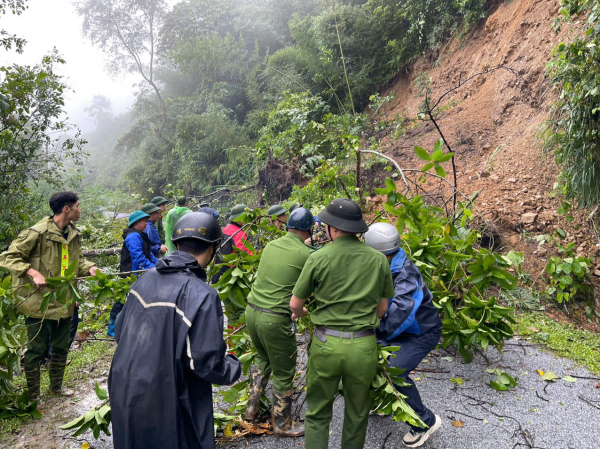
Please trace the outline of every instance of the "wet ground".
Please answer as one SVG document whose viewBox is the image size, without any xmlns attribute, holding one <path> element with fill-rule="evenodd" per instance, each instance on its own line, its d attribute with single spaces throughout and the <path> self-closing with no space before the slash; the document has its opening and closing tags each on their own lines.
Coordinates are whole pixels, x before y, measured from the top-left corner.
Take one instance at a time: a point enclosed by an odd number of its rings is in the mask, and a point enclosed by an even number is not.
<svg viewBox="0 0 600 449">
<path fill-rule="evenodd" d="M 480 355 L 470 364 L 464 364 L 462 359 L 442 350 L 432 352 L 413 375 L 425 403 L 443 419 L 443 427 L 422 447 L 429 448 L 490 448 L 557 448 L 590 449 L 600 447 L 600 380 L 586 370 L 527 341 L 511 340 L 505 348 L 504 355 L 492 349 L 486 354 L 490 364 Z M 97 441 L 88 433 L 75 439 L 57 428 L 63 423 L 85 412 L 100 402 L 96 397 L 93 389 L 95 380 L 106 388 L 106 370 L 98 369 L 97 375 L 92 375 L 78 387 L 78 395 L 73 401 L 49 403 L 42 420 L 33 421 L 24 426 L 19 434 L 3 443 L 5 447 L 36 447 L 79 448 L 87 441 L 92 448 L 112 448 L 110 436 Z M 408 429 L 404 423 L 395 423 L 389 417 L 371 416 L 365 448 L 400 448 L 402 437 Z M 278 448 L 297 448 L 303 446 L 303 439 L 279 439 L 272 436 L 242 438 L 222 445 L 229 447 Z M 488 382 L 496 377 L 486 372 L 488 367 L 499 368 L 518 378 L 518 386 L 510 391 L 498 392 L 490 387 Z M 336 400 L 330 431 L 329 447 L 340 447 L 343 422 L 343 397 Z M 544 381 L 537 370 L 553 372 L 560 378 L 554 382 Z M 564 376 L 571 376 L 574 382 L 564 381 Z M 297 413 L 303 415 L 306 404 Z M 301 394 L 297 404 L 304 402 Z M 299 361 L 304 362 L 305 358 L 300 354 Z"/>
</svg>

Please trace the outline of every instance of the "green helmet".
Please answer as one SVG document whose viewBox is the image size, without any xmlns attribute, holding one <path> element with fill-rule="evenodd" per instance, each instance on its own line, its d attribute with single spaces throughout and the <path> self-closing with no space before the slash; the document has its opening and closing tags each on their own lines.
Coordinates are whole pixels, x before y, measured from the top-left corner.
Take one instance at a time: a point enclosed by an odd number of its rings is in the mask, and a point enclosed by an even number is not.
<svg viewBox="0 0 600 449">
<path fill-rule="evenodd" d="M 178 206 L 184 206 L 187 202 L 187 197 L 185 196 L 181 196 L 177 198 L 177 202 Z"/>
<path fill-rule="evenodd" d="M 297 203 L 292 203 L 294 204 L 290 205 L 289 210 L 290 213 L 294 211 L 296 209 L 300 207 L 302 207 L 302 205 Z"/>
<path fill-rule="evenodd" d="M 161 196 L 155 196 L 151 201 L 151 203 L 155 204 L 157 206 L 168 203 L 168 200 Z"/>
<path fill-rule="evenodd" d="M 141 209 L 142 212 L 149 215 L 155 212 L 161 211 L 160 210 L 160 209 L 156 204 L 152 203 L 146 203 Z"/>
<path fill-rule="evenodd" d="M 245 209 L 248 207 L 244 204 L 236 204 L 231 210 L 230 218 L 233 222 L 235 220 L 245 213 Z"/>
<path fill-rule="evenodd" d="M 288 210 L 281 205 L 272 205 L 268 210 L 268 215 L 271 216 L 275 215 L 278 216 L 284 214 L 288 212 Z"/>
<path fill-rule="evenodd" d="M 367 232 L 369 228 L 362 216 L 362 212 L 359 205 L 350 199 L 344 198 L 338 198 L 331 201 L 326 208 L 318 214 L 318 218 L 324 223 L 345 232 L 356 234 Z"/>
</svg>

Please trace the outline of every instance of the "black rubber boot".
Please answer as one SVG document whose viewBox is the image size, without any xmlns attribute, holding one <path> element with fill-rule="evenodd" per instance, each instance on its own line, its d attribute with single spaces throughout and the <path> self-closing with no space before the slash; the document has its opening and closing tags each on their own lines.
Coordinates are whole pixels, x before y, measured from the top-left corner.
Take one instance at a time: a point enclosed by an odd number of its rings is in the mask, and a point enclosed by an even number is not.
<svg viewBox="0 0 600 449">
<path fill-rule="evenodd" d="M 24 371 L 26 378 L 27 387 L 29 394 L 29 398 L 30 402 L 38 400 L 39 402 L 40 392 L 40 367 L 38 363 L 34 365 L 24 365 Z"/>
<path fill-rule="evenodd" d="M 273 434 L 280 436 L 299 437 L 304 436 L 305 431 L 303 425 L 292 420 L 292 398 L 294 391 L 293 389 L 286 392 L 280 392 L 273 389 L 273 409 L 272 413 L 273 427 Z"/>
<path fill-rule="evenodd" d="M 57 395 L 57 396 L 70 397 L 74 395 L 74 392 L 62 386 L 67 360 L 67 355 L 59 356 L 53 353 L 51 356 L 49 371 L 50 383 L 50 393 Z"/>
<path fill-rule="evenodd" d="M 250 392 L 247 409 L 245 415 L 245 421 L 254 421 L 258 415 L 260 410 L 260 400 L 266 388 L 268 382 L 269 376 L 264 374 L 260 367 L 252 366 L 250 372 L 251 381 L 250 386 Z"/>
</svg>

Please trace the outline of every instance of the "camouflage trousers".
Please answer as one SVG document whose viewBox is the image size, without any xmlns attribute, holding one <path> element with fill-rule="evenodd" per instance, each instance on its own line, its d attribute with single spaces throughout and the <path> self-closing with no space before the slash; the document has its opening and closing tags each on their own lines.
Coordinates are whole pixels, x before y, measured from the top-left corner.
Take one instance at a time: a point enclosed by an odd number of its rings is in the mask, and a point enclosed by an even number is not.
<svg viewBox="0 0 600 449">
<path fill-rule="evenodd" d="M 297 347 L 295 335 L 290 317 L 279 316 L 255 310 L 249 306 L 246 309 L 246 324 L 253 344 L 258 352 L 254 363 L 262 370 L 266 378 L 273 372 L 273 388 L 278 391 L 285 392 L 292 389 L 295 375 Z"/>
<path fill-rule="evenodd" d="M 351 339 L 344 339 L 327 336 L 327 341 L 323 342 L 314 337 L 310 346 L 308 358 L 307 389 L 307 410 L 305 416 L 305 447 L 311 449 L 328 449 L 329 427 L 332 417 L 335 397 L 339 390 L 340 379 L 342 383 L 345 406 L 341 448 L 347 449 L 358 449 L 364 447 L 371 403 L 370 394 L 370 387 L 376 373 L 378 357 L 376 340 L 374 336 Z"/>
</svg>

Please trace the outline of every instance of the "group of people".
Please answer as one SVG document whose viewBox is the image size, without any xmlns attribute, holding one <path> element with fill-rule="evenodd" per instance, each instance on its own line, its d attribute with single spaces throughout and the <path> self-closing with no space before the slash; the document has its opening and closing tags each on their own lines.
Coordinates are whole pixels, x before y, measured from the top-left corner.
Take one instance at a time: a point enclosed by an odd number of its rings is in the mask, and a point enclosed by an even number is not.
<svg viewBox="0 0 600 449">
<path fill-rule="evenodd" d="M 335 199 L 314 218 L 310 210 L 297 204 L 288 209 L 278 205 L 268 209 L 274 224 L 288 233 L 268 243 L 262 252 L 258 273 L 247 300 L 246 325 L 257 354 L 250 373 L 250 392 L 245 419 L 254 422 L 261 414 L 261 399 L 272 376 L 272 421 L 274 435 L 305 438 L 306 448 L 327 448 L 335 398 L 342 389 L 345 403 L 342 448 L 360 448 L 364 446 L 371 404 L 369 392 L 378 364 L 377 341 L 401 348 L 390 361 L 392 366 L 406 370 L 402 375 L 410 387 L 396 387 L 427 427 L 412 427 L 402 440 L 406 447 L 420 447 L 442 424 L 441 418 L 426 408 L 409 374 L 439 342 L 442 324 L 422 275 L 403 250 L 397 228 L 387 223 L 365 224 L 359 205 L 346 198 Z M 218 292 L 209 285 L 205 269 L 218 253 L 227 253 L 227 245 L 250 253 L 244 245 L 247 238 L 240 219 L 248 208 L 240 203 L 231 210 L 230 223 L 221 230 L 217 212 L 204 203 L 198 213 L 190 211 L 183 196 L 168 214 L 163 227 L 161 214 L 169 201 L 158 196 L 140 210 L 132 213 L 122 237 L 121 273 L 146 271 L 132 286 L 125 304 L 114 304 L 108 328 L 118 343 L 109 374 L 109 388 L 115 448 L 152 447 L 214 447 L 212 384 L 228 385 L 237 381 L 241 374 L 240 362 L 228 350 L 223 335 L 224 318 Z M 43 314 L 40 309 L 45 290 L 45 278 L 62 275 L 72 261 L 77 261 L 78 275 L 95 274 L 97 267 L 82 257 L 80 235 L 73 223 L 80 219 L 79 198 L 69 191 L 52 196 L 50 204 L 53 214 L 23 232 L 0 257 L 0 266 L 11 270 L 16 288 L 34 290 L 18 308 L 27 315 L 29 341 L 24 363 L 30 399 L 40 397 L 40 363 L 49 340 L 52 348 L 50 371 L 50 392 L 60 395 L 73 394 L 61 385 L 69 347 L 69 331 L 73 305 L 50 304 Z M 315 330 L 308 349 L 307 408 L 303 425 L 292 417 L 298 346 L 293 322 L 307 314 L 310 308 Z M 316 250 L 312 247 L 316 227 L 321 227 L 327 243 Z"/>
</svg>

